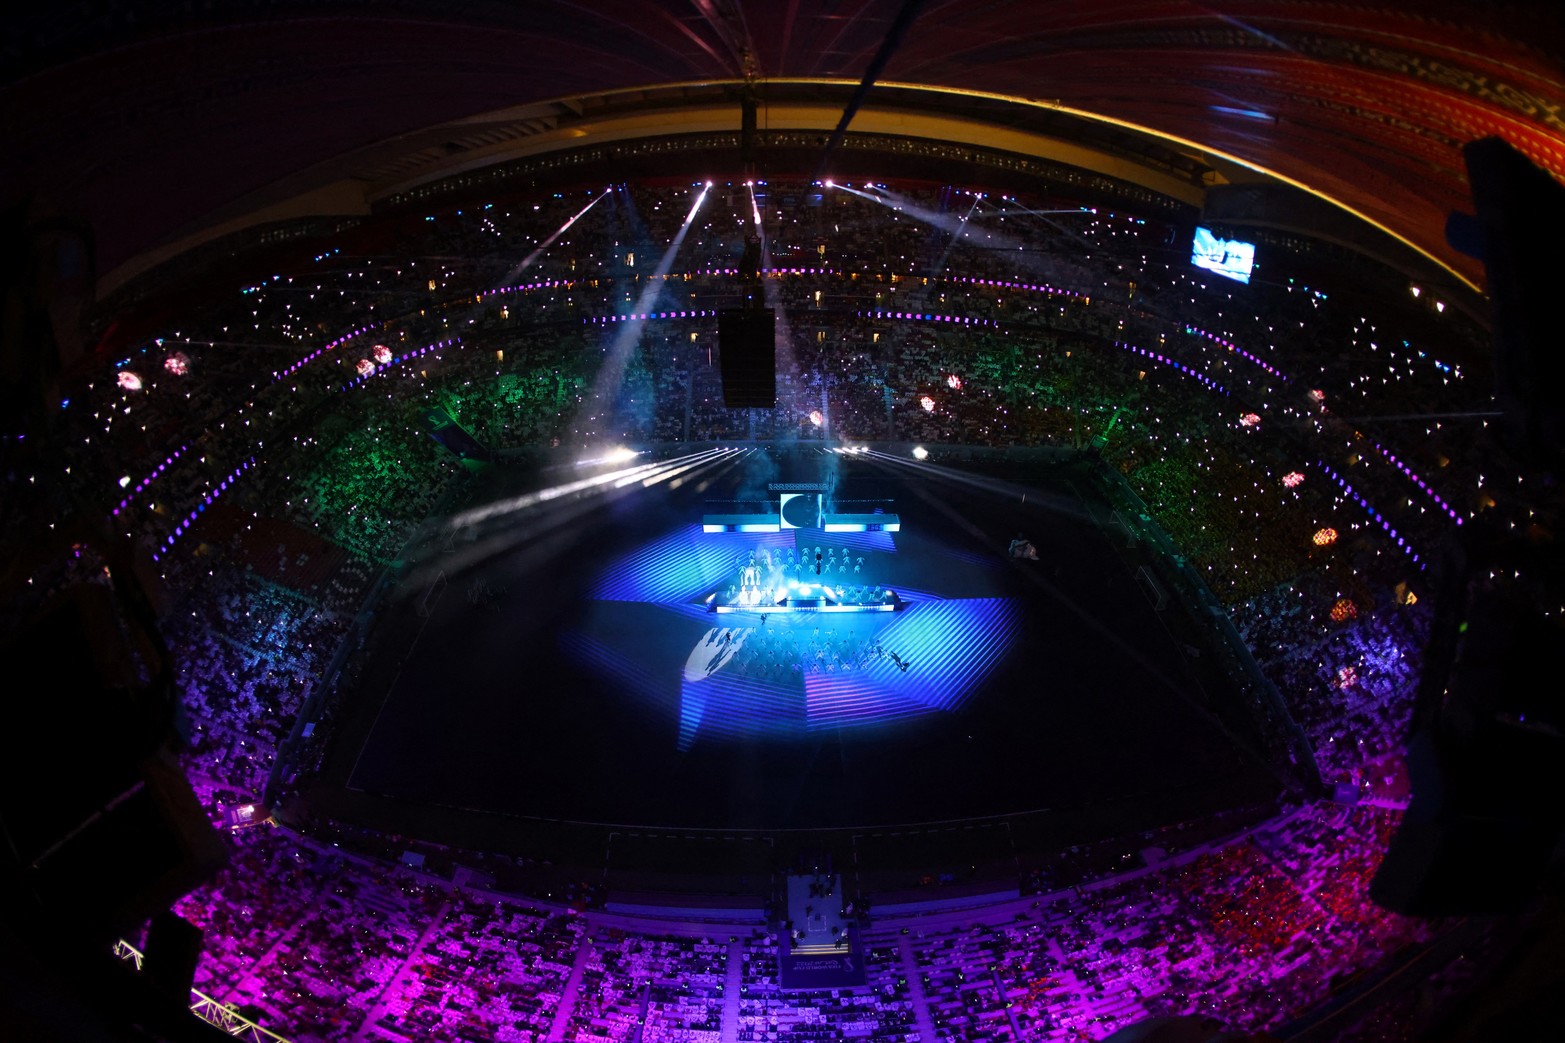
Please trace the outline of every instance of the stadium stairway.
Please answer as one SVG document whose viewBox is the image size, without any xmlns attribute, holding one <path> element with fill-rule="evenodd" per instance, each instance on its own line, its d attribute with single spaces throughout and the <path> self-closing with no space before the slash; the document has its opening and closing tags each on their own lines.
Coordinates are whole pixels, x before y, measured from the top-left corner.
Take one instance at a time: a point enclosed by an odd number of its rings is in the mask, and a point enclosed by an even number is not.
<svg viewBox="0 0 1565 1043">
<path fill-rule="evenodd" d="M 727 960 L 720 1043 L 737 1043 L 740 1017 L 740 999 L 743 982 L 743 943 L 735 936 L 729 943 Z"/>
<path fill-rule="evenodd" d="M 558 1008 L 555 1013 L 554 1021 L 546 1038 L 551 1043 L 562 1042 L 568 1039 L 567 1035 L 571 1017 L 575 1009 L 585 968 L 592 951 L 591 932 L 584 932 L 578 943 L 570 975 L 562 991 Z"/>
<path fill-rule="evenodd" d="M 899 935 L 896 940 L 904 975 L 909 985 L 912 1007 L 919 1032 L 919 1039 L 925 1041 L 934 1041 L 940 1038 L 936 1033 L 926 997 L 923 990 L 922 979 L 912 948 L 912 939 L 906 935 Z M 866 948 L 871 944 L 867 939 Z"/>
</svg>

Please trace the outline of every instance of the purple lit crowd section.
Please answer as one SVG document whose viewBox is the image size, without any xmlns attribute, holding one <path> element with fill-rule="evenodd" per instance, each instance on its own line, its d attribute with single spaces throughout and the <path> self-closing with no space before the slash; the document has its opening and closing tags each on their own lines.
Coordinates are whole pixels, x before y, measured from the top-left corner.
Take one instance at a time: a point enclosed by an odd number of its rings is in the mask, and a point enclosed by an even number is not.
<svg viewBox="0 0 1565 1043">
<path fill-rule="evenodd" d="M 778 986 L 779 940 L 757 922 L 713 924 L 646 919 L 573 905 L 565 896 L 523 898 L 379 863 L 267 826 L 235 834 L 236 857 L 217 879 L 180 901 L 177 911 L 207 932 L 194 987 L 215 1000 L 249 1010 L 265 1028 L 294 1043 L 363 1038 L 395 1043 L 458 1038 L 609 1041 L 816 1038 L 902 1043 L 910 1038 L 1069 1041 L 1100 1039 L 1150 1016 L 1195 1014 L 1239 1031 L 1274 1031 L 1329 997 L 1335 983 L 1371 968 L 1407 945 L 1427 942 L 1438 929 L 1381 911 L 1369 902 L 1366 889 L 1398 815 L 1380 808 L 1310 804 L 1237 837 L 1180 850 L 1177 832 L 1158 838 L 1168 857 L 1147 868 L 1085 871 L 981 908 L 877 915 L 862 934 L 866 979 L 864 986 L 786 992 Z"/>
<path fill-rule="evenodd" d="M 159 561 L 194 524 L 199 515 L 238 480 L 241 475 L 249 470 L 255 464 L 255 458 L 251 457 L 236 468 L 203 496 L 203 501 L 190 511 L 186 518 L 176 524 L 172 533 L 166 537 L 163 545 L 151 553 L 153 561 Z"/>
</svg>

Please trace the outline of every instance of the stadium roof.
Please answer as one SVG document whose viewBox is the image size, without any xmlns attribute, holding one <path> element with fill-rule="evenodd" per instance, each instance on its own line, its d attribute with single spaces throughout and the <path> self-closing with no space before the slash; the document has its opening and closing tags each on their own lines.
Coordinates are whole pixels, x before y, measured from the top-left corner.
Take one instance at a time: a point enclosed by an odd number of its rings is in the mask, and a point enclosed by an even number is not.
<svg viewBox="0 0 1565 1043">
<path fill-rule="evenodd" d="M 760 94 L 762 128 L 831 130 L 904 6 L 903 0 L 570 0 L 351 3 L 156 0 L 8 16 L 0 84 L 7 162 L 0 176 L 0 205 L 31 201 L 93 227 L 100 295 L 191 245 L 261 222 L 358 211 L 405 188 L 475 166 L 600 141 L 739 126 L 738 97 L 748 79 Z M 1326 226 L 1320 199 L 1349 209 L 1476 285 L 1482 269 L 1444 243 L 1447 212 L 1468 206 L 1460 145 L 1498 133 L 1558 178 L 1565 166 L 1565 18 L 1545 5 L 1421 2 L 1416 13 L 1383 3 L 1276 0 L 1121 0 L 1091 4 L 1045 0 L 928 0 L 891 57 L 852 129 L 983 145 L 1081 164 L 1256 224 Z"/>
</svg>

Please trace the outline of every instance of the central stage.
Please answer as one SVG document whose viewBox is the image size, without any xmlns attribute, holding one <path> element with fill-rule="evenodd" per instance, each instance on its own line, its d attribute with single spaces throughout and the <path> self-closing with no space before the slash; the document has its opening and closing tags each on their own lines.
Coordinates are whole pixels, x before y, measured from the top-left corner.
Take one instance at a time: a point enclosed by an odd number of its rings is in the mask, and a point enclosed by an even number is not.
<svg viewBox="0 0 1565 1043">
<path fill-rule="evenodd" d="M 1043 469 L 1026 476 L 1028 497 L 966 485 L 938 486 L 867 457 L 839 460 L 832 502 L 894 503 L 898 530 L 826 531 L 827 512 L 792 514 L 814 525 L 770 531 L 705 531 L 712 501 L 776 505 L 767 482 L 812 480 L 824 453 L 753 453 L 714 481 L 633 489 L 564 525 L 507 541 L 505 526 L 495 526 L 494 549 L 478 562 L 460 547 L 420 568 L 447 572 L 450 588 L 422 618 L 417 605 L 429 583 L 410 578 L 407 598 L 388 610 L 378 687 L 368 698 L 340 775 L 349 790 L 420 803 L 569 822 L 712 828 L 832 828 L 996 816 L 1047 808 L 1134 806 L 1162 822 L 1204 814 L 1271 787 L 1190 695 L 1221 699 L 1222 677 L 1191 674 L 1217 658 L 1186 659 L 1074 486 Z M 1017 561 L 1006 552 L 1018 532 L 1058 552 L 1045 561 Z M 494 503 L 537 486 L 506 486 L 503 467 L 484 477 Z M 493 595 L 475 600 L 461 594 L 480 580 Z"/>
</svg>

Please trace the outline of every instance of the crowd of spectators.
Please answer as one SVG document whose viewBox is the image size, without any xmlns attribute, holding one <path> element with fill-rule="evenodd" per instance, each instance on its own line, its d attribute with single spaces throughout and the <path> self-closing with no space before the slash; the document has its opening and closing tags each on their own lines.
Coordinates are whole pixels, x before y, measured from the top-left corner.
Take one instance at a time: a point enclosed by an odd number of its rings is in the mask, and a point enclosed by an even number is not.
<svg viewBox="0 0 1565 1043">
<path fill-rule="evenodd" d="M 1488 397 L 1459 355 L 1472 330 L 1442 326 L 1413 298 L 1375 315 L 1373 302 L 1282 281 L 1231 288 L 1185 270 L 1158 224 L 1084 208 L 1063 237 L 986 203 L 958 240 L 913 214 L 949 214 L 960 198 L 949 189 L 913 188 L 896 209 L 842 192 L 791 213 L 764 207 L 767 300 L 779 308 L 779 407 L 765 414 L 722 407 L 712 310 L 736 303 L 734 213 L 704 213 L 666 274 L 654 270 L 691 202 L 685 189 L 616 189 L 523 272 L 516 261 L 592 197 L 565 193 L 410 221 L 403 258 L 336 250 L 258 283 L 99 367 L 30 440 L 9 435 L 0 520 L 20 537 L 69 517 L 101 539 L 133 542 L 155 583 L 191 736 L 187 766 L 216 822 L 235 804 L 258 800 L 305 703 L 337 654 L 374 579 L 468 471 L 431 433 L 434 410 L 492 450 L 756 437 L 921 442 L 936 463 L 960 445 L 1089 447 L 1120 472 L 1218 598 L 1312 742 L 1324 777 L 1365 786 L 1401 743 L 1429 629 L 1422 562 L 1461 520 L 1528 521 L 1526 499 L 1482 471 L 1474 421 L 1421 424 L 1422 438 L 1339 418 L 1482 408 Z M 293 1038 L 544 1038 L 563 1004 L 582 1037 L 707 1040 L 724 1016 L 726 966 L 740 959 L 739 1038 L 910 1037 L 921 1012 L 944 1038 L 1081 1038 L 1152 1012 L 1200 1012 L 1255 1026 L 1274 1025 L 1323 998 L 1343 968 L 1363 969 L 1422 930 L 1372 909 L 1362 891 L 1395 814 L 1314 804 L 1249 838 L 1152 876 L 1053 894 L 1009 923 L 958 927 L 910 943 L 920 989 L 905 983 L 901 941 L 871 936 L 870 987 L 816 998 L 775 991 L 775 941 L 754 938 L 740 947 L 598 927 L 549 909 L 460 895 L 436 881 L 380 871 L 266 828 L 236 835 L 233 865 L 180 908 L 208 932 L 198 985 Z M 73 580 L 55 559 L 19 562 L 31 588 L 13 614 Z M 1049 249 L 999 250 L 977 230 L 1004 217 L 1007 236 L 1048 238 Z M 733 191 L 706 206 L 749 209 Z M 623 374 L 615 388 L 597 386 L 605 368 Z"/>
<path fill-rule="evenodd" d="M 320 679 L 320 671 L 348 629 L 340 613 L 299 592 L 259 578 L 253 572 L 226 570 L 194 589 L 164 633 L 175 653 L 176 685 L 189 726 L 189 771 L 197 777 L 220 780 L 231 807 L 236 797 L 245 802 L 260 801 L 279 748 L 291 732 L 307 694 Z M 209 804 L 215 819 L 222 819 L 223 807 Z"/>
<path fill-rule="evenodd" d="M 916 1014 L 902 971 L 898 950 L 894 944 L 873 945 L 865 954 L 866 984 L 861 988 L 782 990 L 778 983 L 779 937 L 770 933 L 750 936 L 739 953 L 742 985 L 737 1015 L 738 1040 L 821 1041 L 850 1038 L 870 1040 L 874 1043 L 905 1043 L 917 1037 Z"/>
<path fill-rule="evenodd" d="M 729 944 L 704 937 L 665 936 L 605 926 L 588 939 L 574 1005 L 568 1024 L 568 1038 L 594 1041 L 663 1040 L 679 1043 L 716 1043 L 721 1035 Z"/>
<path fill-rule="evenodd" d="M 1437 937 L 1448 926 L 1389 914 L 1368 902 L 1367 887 L 1399 813 L 1372 807 L 1311 802 L 1243 832 L 1170 859 L 1045 894 L 963 911 L 874 919 L 864 939 L 865 985 L 816 990 L 782 990 L 778 977 L 780 934 L 748 926 L 724 936 L 695 924 L 677 926 L 455 886 L 448 879 L 372 863 L 277 828 L 259 827 L 236 835 L 234 865 L 181 903 L 178 911 L 208 932 L 197 987 L 292 1040 L 339 1039 L 357 1032 L 382 1041 L 483 1039 L 665 1040 L 716 1043 L 732 1018 L 733 1039 L 766 1040 L 862 1038 L 900 1043 L 917 1038 L 1067 1040 L 1098 1038 L 1149 1015 L 1202 1015 L 1244 1030 L 1276 1029 L 1382 965 L 1389 956 Z"/>
</svg>

